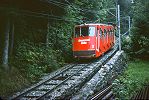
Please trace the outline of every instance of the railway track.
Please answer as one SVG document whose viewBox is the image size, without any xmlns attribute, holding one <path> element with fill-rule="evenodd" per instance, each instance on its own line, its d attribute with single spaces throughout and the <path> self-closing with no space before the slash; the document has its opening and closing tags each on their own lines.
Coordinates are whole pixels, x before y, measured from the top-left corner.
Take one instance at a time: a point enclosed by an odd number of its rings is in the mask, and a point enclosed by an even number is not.
<svg viewBox="0 0 149 100">
<path fill-rule="evenodd" d="M 26 100 L 31 99 L 37 99 L 43 95 L 46 94 L 46 93 L 49 89 L 52 90 L 57 87 L 55 86 L 61 84 L 64 82 L 60 80 L 67 79 L 70 73 L 68 73 L 69 70 L 73 71 L 71 70 L 75 71 L 73 72 L 77 71 L 78 68 L 80 70 L 81 69 L 83 65 L 81 64 L 69 64 L 71 65 L 66 65 L 68 66 L 61 71 L 62 72 L 56 73 L 56 74 L 45 81 L 40 83 L 41 84 L 38 84 L 27 90 L 14 97 L 13 97 L 10 99 L 17 100 L 24 99 L 22 100 L 28 99 Z M 65 77 L 64 75 L 65 73 Z"/>
<path fill-rule="evenodd" d="M 110 90 L 112 89 L 112 85 L 109 85 L 107 86 L 100 91 L 95 94 L 90 98 L 88 99 L 91 100 L 113 100 L 114 98 L 113 92 Z"/>
<path fill-rule="evenodd" d="M 112 85 L 108 85 L 100 91 L 95 93 L 92 97 L 87 100 L 114 100 L 115 98 L 115 97 L 111 89 L 112 89 Z M 148 100 L 149 98 L 149 85 L 145 85 L 138 93 L 131 98 L 131 100 Z"/>
<path fill-rule="evenodd" d="M 148 100 L 149 98 L 149 85 L 145 85 L 136 95 L 131 98 L 131 100 Z"/>
<path fill-rule="evenodd" d="M 116 53 L 117 49 L 115 48 L 99 59 L 91 63 L 85 64 L 71 64 L 66 67 L 62 70 L 50 77 L 46 80 L 37 84 L 34 86 L 19 94 L 14 96 L 11 98 L 9 99 L 16 100 L 40 100 L 57 99 L 63 99 L 70 96 L 77 91 L 88 81 L 96 74 L 101 67 L 103 65 Z"/>
</svg>

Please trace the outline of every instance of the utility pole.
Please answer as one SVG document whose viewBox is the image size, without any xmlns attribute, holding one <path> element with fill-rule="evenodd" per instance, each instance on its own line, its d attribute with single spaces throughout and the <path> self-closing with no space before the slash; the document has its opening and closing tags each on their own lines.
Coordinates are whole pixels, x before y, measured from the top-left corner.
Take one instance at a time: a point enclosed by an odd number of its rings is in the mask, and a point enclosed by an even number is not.
<svg viewBox="0 0 149 100">
<path fill-rule="evenodd" d="M 119 51 L 121 51 L 121 39 L 120 26 L 120 7 L 121 6 L 117 5 L 118 17 L 118 28 L 119 40 Z"/>
<path fill-rule="evenodd" d="M 116 24 L 117 26 L 118 18 L 118 10 L 116 6 Z M 117 3 L 116 1 L 116 5 L 117 7 Z"/>
</svg>

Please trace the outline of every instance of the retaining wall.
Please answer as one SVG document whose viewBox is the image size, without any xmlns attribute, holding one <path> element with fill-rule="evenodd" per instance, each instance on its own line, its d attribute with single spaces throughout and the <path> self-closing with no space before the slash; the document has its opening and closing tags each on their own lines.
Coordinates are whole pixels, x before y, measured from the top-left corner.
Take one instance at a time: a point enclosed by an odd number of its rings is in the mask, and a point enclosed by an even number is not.
<svg viewBox="0 0 149 100">
<path fill-rule="evenodd" d="M 126 57 L 124 51 L 119 51 L 107 62 L 109 63 L 107 63 L 101 67 L 101 69 L 94 75 L 92 79 L 83 86 L 80 91 L 79 91 L 74 95 L 72 96 L 72 100 L 85 100 L 95 93 L 95 92 L 100 90 L 101 89 L 106 85 L 112 82 L 113 79 L 120 74 L 121 74 L 126 67 L 127 66 Z"/>
</svg>

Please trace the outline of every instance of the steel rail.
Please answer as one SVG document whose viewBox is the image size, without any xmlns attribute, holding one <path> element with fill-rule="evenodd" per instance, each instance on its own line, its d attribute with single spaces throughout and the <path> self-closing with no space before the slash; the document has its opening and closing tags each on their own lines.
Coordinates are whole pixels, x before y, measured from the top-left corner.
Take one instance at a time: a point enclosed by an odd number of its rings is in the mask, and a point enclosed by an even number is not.
<svg viewBox="0 0 149 100">
<path fill-rule="evenodd" d="M 67 81 L 71 78 L 77 74 L 85 68 L 91 64 L 92 63 L 90 63 L 86 65 L 81 68 L 75 73 L 71 75 L 64 80 L 60 83 L 50 90 L 48 91 L 44 94 L 38 98 L 36 99 L 39 100 L 44 99 L 45 96 L 46 98 L 46 94 L 47 95 L 60 86 L 64 84 L 63 83 Z"/>
<path fill-rule="evenodd" d="M 73 65 L 68 65 L 66 66 L 71 66 L 67 68 L 67 67 L 63 69 L 60 73 L 57 73 L 57 74 L 53 76 L 41 83 L 34 86 L 30 88 L 28 89 L 30 90 L 27 90 L 18 95 L 9 99 L 13 100 L 17 100 L 22 97 L 26 94 L 33 90 L 34 89 L 35 89 L 40 86 L 41 86 L 45 83 L 60 75 L 67 71 L 68 70 L 74 67 L 75 66 L 77 65 L 75 64 Z"/>
<path fill-rule="evenodd" d="M 90 100 L 91 100 L 104 99 L 102 98 L 107 99 L 108 96 L 106 97 L 107 94 L 110 95 L 111 95 L 112 92 L 111 91 L 112 85 L 110 85 L 106 87 L 101 91 L 96 94 L 92 97 L 91 98 Z M 110 93 L 111 94 L 109 94 L 109 93 Z"/>
</svg>

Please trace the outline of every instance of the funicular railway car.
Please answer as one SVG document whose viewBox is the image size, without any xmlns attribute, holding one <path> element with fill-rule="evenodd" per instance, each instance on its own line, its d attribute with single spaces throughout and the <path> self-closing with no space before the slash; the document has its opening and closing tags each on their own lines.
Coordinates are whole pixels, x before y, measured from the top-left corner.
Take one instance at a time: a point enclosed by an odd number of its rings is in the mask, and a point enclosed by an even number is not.
<svg viewBox="0 0 149 100">
<path fill-rule="evenodd" d="M 96 58 L 100 56 L 110 49 L 111 48 L 113 47 L 115 40 L 114 26 L 109 24 L 84 24 L 80 25 L 76 25 L 74 29 L 73 41 L 72 45 L 73 45 L 72 51 L 73 49 L 73 56 L 76 58 Z"/>
</svg>

